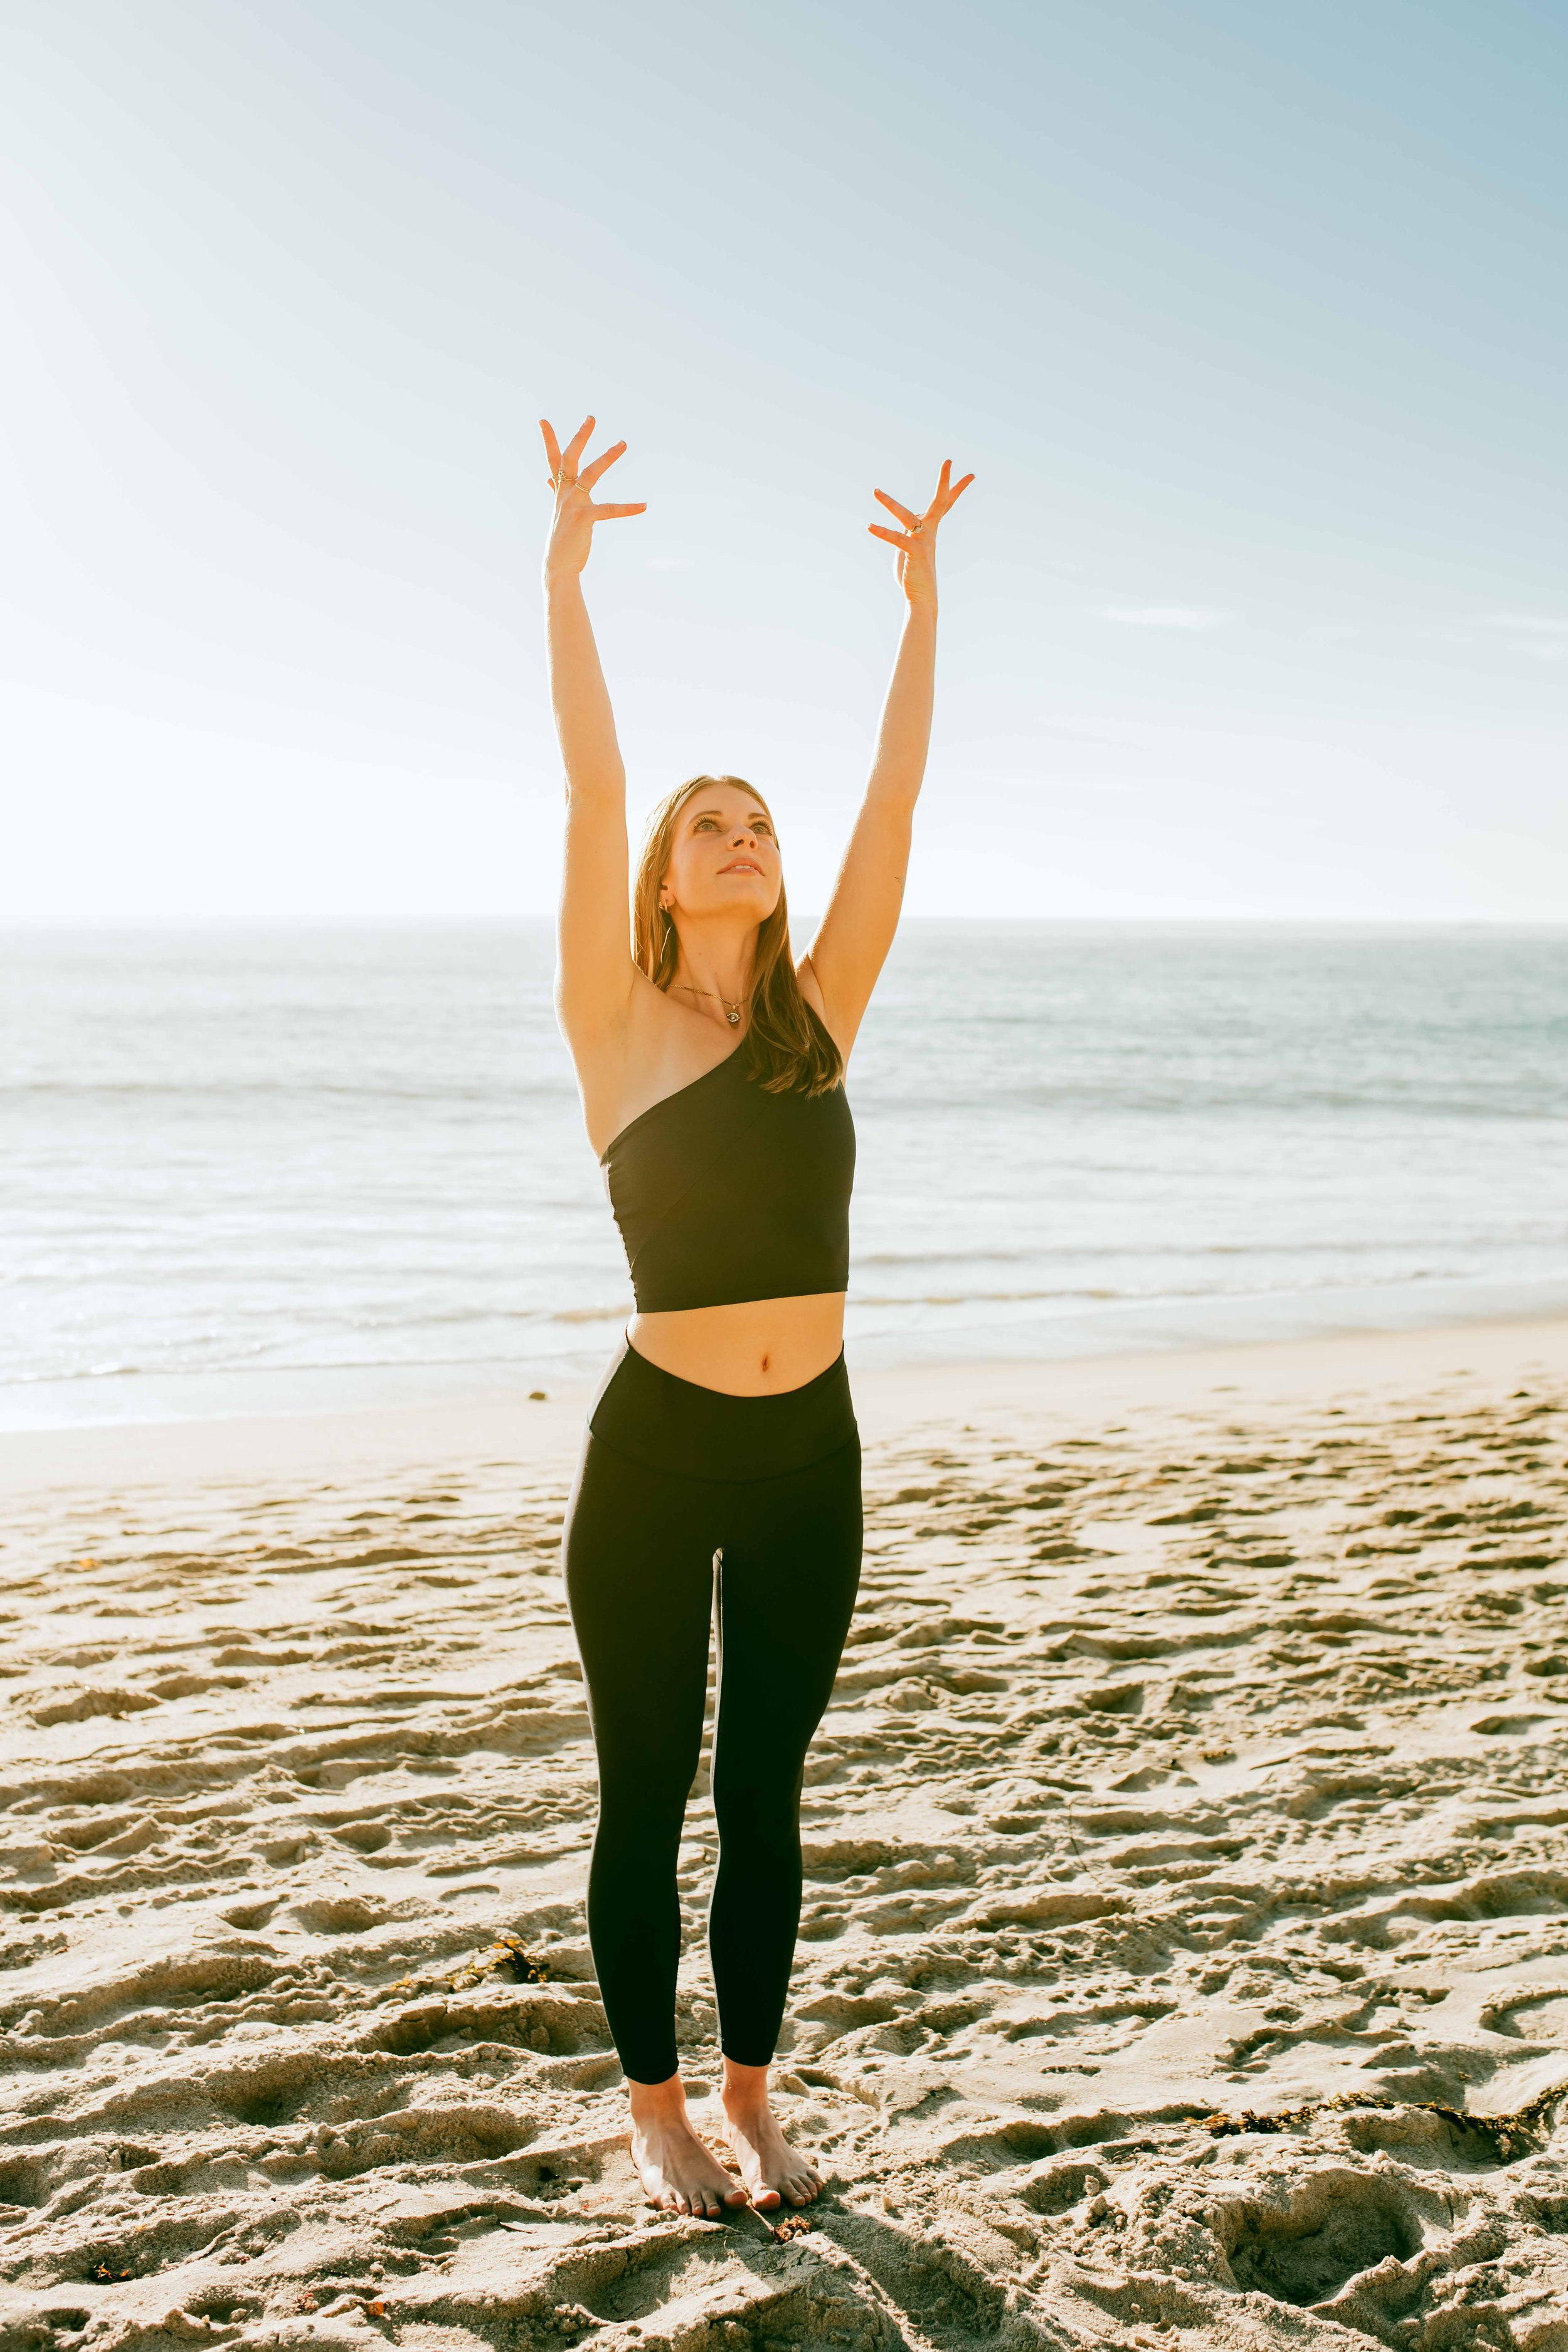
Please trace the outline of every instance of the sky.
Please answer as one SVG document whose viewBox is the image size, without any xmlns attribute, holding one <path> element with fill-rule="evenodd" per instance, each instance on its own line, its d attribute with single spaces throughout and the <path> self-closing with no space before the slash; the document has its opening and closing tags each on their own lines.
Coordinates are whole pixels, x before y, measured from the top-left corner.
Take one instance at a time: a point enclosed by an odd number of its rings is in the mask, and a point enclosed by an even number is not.
<svg viewBox="0 0 1568 2352">
<path fill-rule="evenodd" d="M 11 318 L 0 396 L 0 704 L 5 800 L 0 924 L 513 918 L 554 903 L 562 790 L 542 670 L 539 563 L 550 508 L 537 417 L 630 443 L 601 495 L 648 500 L 646 517 L 600 528 L 586 583 L 626 758 L 633 823 L 672 782 L 708 768 L 745 774 L 771 796 L 796 910 L 820 907 L 862 787 L 901 607 L 871 488 L 922 502 L 945 456 L 978 478 L 943 530 L 938 717 L 906 904 L 920 915 L 1568 919 L 1568 516 L 1563 432 L 1568 283 L 1568 12 L 1514 0 L 732 0 L 533 6 L 510 0 L 8 0 L 0 34 L 0 255 Z"/>
</svg>

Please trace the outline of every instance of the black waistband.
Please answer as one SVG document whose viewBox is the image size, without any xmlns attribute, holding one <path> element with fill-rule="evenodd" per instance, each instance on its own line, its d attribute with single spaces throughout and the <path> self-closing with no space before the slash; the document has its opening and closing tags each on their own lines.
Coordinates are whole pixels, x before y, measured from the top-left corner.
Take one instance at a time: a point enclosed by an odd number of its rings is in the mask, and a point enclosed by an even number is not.
<svg viewBox="0 0 1568 2352">
<path fill-rule="evenodd" d="M 649 1467 L 721 1483 L 751 1482 L 805 1467 L 841 1448 L 858 1434 L 844 1353 L 815 1379 L 795 1389 L 771 1395 L 738 1396 L 688 1381 L 645 1360 L 624 1337 L 589 1410 L 588 1425 L 595 1436 Z"/>
</svg>

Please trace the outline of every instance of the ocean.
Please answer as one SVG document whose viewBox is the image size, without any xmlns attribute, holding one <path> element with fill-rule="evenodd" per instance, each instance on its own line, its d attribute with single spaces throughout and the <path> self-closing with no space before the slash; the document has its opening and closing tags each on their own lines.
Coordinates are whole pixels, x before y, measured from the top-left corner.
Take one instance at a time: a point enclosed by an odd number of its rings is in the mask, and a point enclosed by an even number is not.
<svg viewBox="0 0 1568 2352">
<path fill-rule="evenodd" d="M 1568 930 L 909 921 L 902 930 L 854 1053 L 848 1083 L 859 1140 L 847 1338 L 852 1366 L 1089 1353 L 1568 1309 Z M 418 1400 L 595 1374 L 630 1308 L 629 1285 L 552 1007 L 552 943 L 545 927 L 10 936 L 0 943 L 0 1425 L 15 1428 Z"/>
</svg>

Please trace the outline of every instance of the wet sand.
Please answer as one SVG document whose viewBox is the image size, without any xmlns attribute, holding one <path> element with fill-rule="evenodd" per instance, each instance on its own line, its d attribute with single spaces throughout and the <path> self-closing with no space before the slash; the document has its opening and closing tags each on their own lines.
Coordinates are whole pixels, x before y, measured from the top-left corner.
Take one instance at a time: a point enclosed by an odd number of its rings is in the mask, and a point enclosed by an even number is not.
<svg viewBox="0 0 1568 2352">
<path fill-rule="evenodd" d="M 1568 2347 L 1568 1327 L 1545 1322 L 1163 1358 L 886 1374 L 856 1381 L 867 1452 L 868 1544 L 858 1615 L 805 1788 L 806 1895 L 779 2104 L 831 2178 L 805 2230 L 658 2218 L 640 2203 L 582 1919 L 594 1769 L 556 1557 L 582 1393 L 323 1421 L 190 1424 L 0 1439 L 6 1819 L 0 1930 L 0 2347 L 149 2352 L 166 2345 L 490 2347 Z M 714 1842 L 700 1777 L 681 1864 L 689 1936 L 679 2028 L 688 2078 L 711 2085 L 718 2054 L 700 1930 Z"/>
</svg>

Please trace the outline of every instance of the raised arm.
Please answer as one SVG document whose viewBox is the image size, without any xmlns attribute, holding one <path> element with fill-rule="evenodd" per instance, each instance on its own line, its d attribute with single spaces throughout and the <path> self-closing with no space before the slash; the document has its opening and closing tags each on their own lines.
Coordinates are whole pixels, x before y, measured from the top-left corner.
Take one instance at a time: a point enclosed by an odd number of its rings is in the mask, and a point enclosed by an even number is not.
<svg viewBox="0 0 1568 2352">
<path fill-rule="evenodd" d="M 595 419 L 588 417 L 563 453 L 549 423 L 541 423 L 557 501 L 543 570 L 550 680 L 554 720 L 565 772 L 567 814 L 563 880 L 558 926 L 557 1005 L 563 1027 L 575 1055 L 625 1013 L 636 979 L 627 936 L 629 860 L 625 801 L 625 773 L 609 700 L 581 583 L 595 521 L 640 514 L 646 504 L 595 505 L 592 488 L 626 448 L 620 442 L 578 472 Z"/>
<path fill-rule="evenodd" d="M 867 790 L 829 902 L 800 972 L 804 990 L 821 998 L 819 1009 L 841 1052 L 847 1055 L 897 929 L 909 859 L 914 807 L 923 781 L 932 714 L 937 619 L 935 560 L 937 526 L 974 476 L 951 483 L 951 461 L 943 461 L 934 499 L 919 516 L 879 489 L 873 494 L 902 526 L 896 530 L 873 523 L 868 530 L 898 550 L 898 578 L 907 602 L 904 625 L 882 716 Z"/>
</svg>

